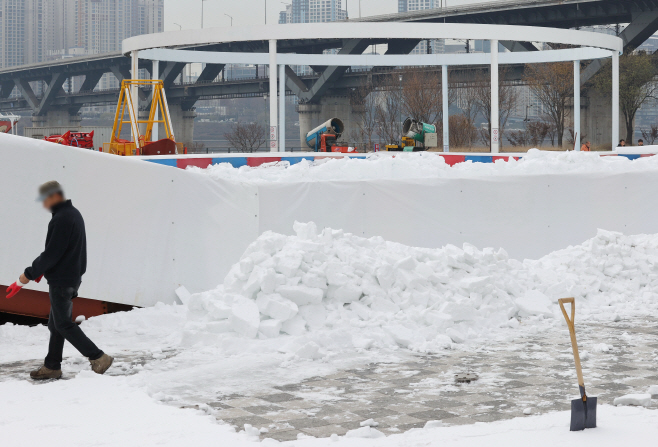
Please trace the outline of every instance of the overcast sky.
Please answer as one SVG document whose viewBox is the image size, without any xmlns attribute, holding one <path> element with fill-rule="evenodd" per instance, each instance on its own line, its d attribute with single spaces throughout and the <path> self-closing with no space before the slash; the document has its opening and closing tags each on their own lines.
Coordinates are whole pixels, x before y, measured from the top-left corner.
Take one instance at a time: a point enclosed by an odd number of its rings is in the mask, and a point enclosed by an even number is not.
<svg viewBox="0 0 658 447">
<path fill-rule="evenodd" d="M 217 27 L 230 26 L 230 18 L 223 14 L 233 15 L 233 26 L 246 26 L 264 23 L 264 5 L 267 1 L 268 15 L 268 23 L 278 23 L 279 12 L 285 8 L 284 2 L 280 0 L 204 0 L 204 27 Z M 180 29 L 176 22 L 184 29 L 196 29 L 201 27 L 201 6 L 202 0 L 165 0 L 165 31 Z M 376 15 L 397 12 L 398 0 L 361 0 L 362 16 Z M 359 10 L 359 0 L 348 0 L 349 17 L 358 18 Z M 446 0 L 449 7 L 472 3 L 483 3 L 487 0 Z"/>
</svg>

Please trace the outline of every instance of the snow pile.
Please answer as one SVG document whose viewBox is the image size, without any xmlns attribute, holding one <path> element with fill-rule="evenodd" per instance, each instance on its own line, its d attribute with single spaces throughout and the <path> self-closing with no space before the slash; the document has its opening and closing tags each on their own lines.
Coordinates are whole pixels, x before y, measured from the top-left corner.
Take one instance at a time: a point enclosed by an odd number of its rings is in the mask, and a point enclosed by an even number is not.
<svg viewBox="0 0 658 447">
<path fill-rule="evenodd" d="M 654 309 L 658 303 L 658 235 L 639 235 L 627 236 L 617 232 L 599 230 L 597 236 L 580 245 L 551 253 L 537 261 L 525 261 L 528 268 L 528 274 L 542 284 L 544 294 L 554 297 L 575 297 L 585 304 L 585 310 L 594 314 L 606 314 L 610 320 L 619 321 L 619 314 L 631 315 L 637 311 L 644 313 L 648 309 Z M 595 350 L 603 352 L 609 351 L 612 347 L 599 344 Z"/>
<path fill-rule="evenodd" d="M 640 406 L 647 407 L 651 406 L 652 394 L 629 394 L 614 399 L 613 405 L 618 406 Z"/>
<path fill-rule="evenodd" d="M 551 152 L 532 149 L 518 161 L 513 158 L 507 161 L 501 159 L 491 163 L 476 163 L 469 161 L 450 166 L 441 155 L 431 152 L 389 154 L 380 152 L 359 159 L 341 158 L 322 159 L 315 161 L 304 160 L 292 165 L 287 161 L 270 163 L 255 167 L 243 166 L 235 169 L 230 163 L 217 164 L 204 169 L 189 166 L 188 170 L 215 178 L 220 179 L 254 183 L 285 182 L 309 182 L 342 180 L 351 181 L 359 180 L 474 177 L 505 175 L 540 175 L 545 174 L 621 172 L 658 169 L 658 159 L 654 157 L 646 157 L 631 161 L 625 157 L 606 157 L 590 152 Z"/>
<path fill-rule="evenodd" d="M 556 299 L 576 296 L 580 315 L 604 313 L 606 319 L 637 307 L 655 306 L 658 283 L 658 236 L 628 236 L 600 230 L 597 236 L 582 245 L 557 252 L 539 260 L 521 262 L 509 258 L 505 250 L 479 249 L 467 243 L 461 248 L 451 245 L 438 249 L 413 248 L 376 237 L 367 239 L 327 228 L 319 232 L 314 223 L 295 223 L 295 237 L 266 232 L 251 245 L 217 289 L 191 296 L 184 339 L 186 343 L 217 343 L 236 334 L 249 338 L 271 339 L 284 335 L 293 336 L 291 342 L 280 349 L 302 358 L 321 359 L 328 353 L 347 349 L 392 348 L 402 347 L 423 352 L 440 350 L 455 343 L 487 338 L 502 328 L 516 328 L 522 322 L 547 321 L 551 324 L 564 324 Z"/>
<path fill-rule="evenodd" d="M 296 355 L 305 358 L 322 358 L 324 349 L 348 344 L 358 348 L 399 346 L 422 351 L 438 349 L 485 334 L 491 329 L 510 324 L 511 318 L 520 312 L 525 316 L 548 314 L 539 302 L 541 293 L 528 296 L 508 280 L 522 264 L 509 259 L 503 250 L 480 250 L 468 245 L 461 249 L 452 245 L 440 250 L 414 248 L 376 238 L 366 239 L 330 229 L 318 233 L 316 225 L 295 223 L 296 237 L 266 232 L 247 249 L 239 263 L 235 264 L 222 285 L 215 290 L 192 296 L 189 304 L 190 318 L 187 335 L 234 332 L 249 338 L 272 338 L 284 334 L 299 336 L 308 333 L 315 334 L 295 348 Z M 523 303 L 522 312 L 515 302 L 516 298 Z M 551 303 L 544 297 L 545 308 Z"/>
</svg>

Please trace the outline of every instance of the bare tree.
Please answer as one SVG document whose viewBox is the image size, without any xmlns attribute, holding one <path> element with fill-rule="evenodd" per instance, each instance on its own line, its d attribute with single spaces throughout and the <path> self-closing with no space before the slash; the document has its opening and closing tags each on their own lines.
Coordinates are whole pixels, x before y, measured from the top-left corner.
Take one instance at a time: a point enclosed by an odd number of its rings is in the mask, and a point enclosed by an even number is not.
<svg viewBox="0 0 658 447">
<path fill-rule="evenodd" d="M 502 82 L 507 76 L 508 68 L 500 68 L 499 97 L 499 139 L 501 148 L 507 124 L 510 116 L 517 107 L 519 95 L 517 87 L 508 83 Z M 474 90 L 472 93 L 475 97 L 483 114 L 488 126 L 487 132 L 491 133 L 491 95 L 490 78 L 486 73 L 482 72 L 476 79 L 474 83 L 470 88 Z M 480 135 L 481 140 L 490 146 L 491 137 Z M 481 134 L 484 130 L 480 129 Z"/>
<path fill-rule="evenodd" d="M 581 130 L 581 134 L 577 136 L 575 135 L 575 131 L 573 128 L 569 128 L 568 131 L 569 136 L 568 137 L 568 141 L 570 144 L 575 146 L 576 142 L 576 138 L 578 138 L 578 145 L 582 144 L 587 138 L 587 134 L 584 134 Z"/>
<path fill-rule="evenodd" d="M 481 112 L 482 106 L 480 101 L 478 100 L 477 89 L 470 88 L 467 86 L 461 86 L 454 89 L 457 103 L 465 119 L 465 124 L 474 129 L 477 117 Z M 477 137 L 477 130 L 474 132 L 469 132 L 467 136 L 469 140 L 465 143 L 468 147 L 472 147 Z"/>
<path fill-rule="evenodd" d="M 372 85 L 367 83 L 362 85 L 354 91 L 352 97 L 353 111 L 358 112 L 358 117 L 356 121 L 360 141 L 364 147 L 359 148 L 366 152 L 374 150 L 373 143 L 374 135 L 377 128 L 377 107 L 376 109 L 377 95 L 373 91 Z"/>
<path fill-rule="evenodd" d="M 565 131 L 565 124 L 568 108 L 573 97 L 574 93 L 574 80 L 573 65 L 570 63 L 555 63 L 529 64 L 525 65 L 525 79 L 529 86 L 531 91 L 541 103 L 546 114 L 555 127 L 557 145 L 560 149 L 563 144 L 563 138 Z"/>
<path fill-rule="evenodd" d="M 511 145 L 515 147 L 533 147 L 535 148 L 540 147 L 547 135 L 550 127 L 547 123 L 539 121 L 531 121 L 526 124 L 526 128 L 522 130 L 512 131 L 508 133 L 508 139 Z"/>
<path fill-rule="evenodd" d="M 375 107 L 376 113 L 376 125 L 378 136 L 388 144 L 395 144 L 400 143 L 402 119 L 402 112 L 401 89 L 392 88 L 389 90 L 383 91 L 378 95 Z M 394 86 L 398 79 L 398 74 L 392 74 L 389 84 Z"/>
<path fill-rule="evenodd" d="M 634 138 L 634 123 L 637 112 L 644 103 L 651 98 L 655 98 L 658 91 L 658 84 L 653 80 L 658 71 L 654 63 L 652 56 L 643 51 L 635 54 L 624 54 L 620 59 L 620 108 L 625 118 L 626 132 L 626 144 L 632 145 Z M 594 80 L 595 87 L 604 94 L 611 95 L 612 88 L 611 73 L 611 65 L 609 61 L 604 69 L 599 73 Z"/>
<path fill-rule="evenodd" d="M 407 69 L 402 75 L 402 96 L 401 100 L 403 110 L 407 115 L 413 119 L 430 124 L 435 124 L 441 120 L 442 116 L 442 94 L 440 77 L 435 73 L 417 69 Z"/>
<path fill-rule="evenodd" d="M 449 118 L 449 124 L 450 146 L 457 148 L 471 147 L 473 141 L 477 139 L 477 129 L 470 122 L 468 117 L 462 113 L 457 115 L 451 115 Z"/>
<path fill-rule="evenodd" d="M 240 152 L 254 152 L 266 145 L 268 135 L 265 127 L 257 123 L 251 123 L 245 124 L 241 122 L 238 122 L 232 125 L 231 131 L 224 134 L 230 144 Z"/>
<path fill-rule="evenodd" d="M 641 131 L 643 138 L 649 145 L 653 145 L 658 139 L 658 125 L 653 124 L 655 125 L 651 125 L 650 129 L 642 129 Z"/>
</svg>

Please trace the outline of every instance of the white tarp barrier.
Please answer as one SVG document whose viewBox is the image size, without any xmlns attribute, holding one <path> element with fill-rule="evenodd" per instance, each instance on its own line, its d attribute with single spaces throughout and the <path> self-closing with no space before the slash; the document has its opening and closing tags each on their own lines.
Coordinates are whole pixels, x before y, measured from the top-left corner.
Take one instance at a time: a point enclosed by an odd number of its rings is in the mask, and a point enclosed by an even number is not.
<svg viewBox="0 0 658 447">
<path fill-rule="evenodd" d="M 231 265 L 237 261 L 246 247 L 267 229 L 290 235 L 294 221 L 315 221 L 319 226 L 340 229 L 366 237 L 375 236 L 414 246 L 433 247 L 468 242 L 480 247 L 503 247 L 514 258 L 535 258 L 593 237 L 599 228 L 627 233 L 658 233 L 658 196 L 655 185 L 658 172 L 501 176 L 464 179 L 341 181 L 298 183 L 275 183 L 256 185 L 216 180 L 206 175 L 157 164 L 0 134 L 0 284 L 10 285 L 42 249 L 49 215 L 34 202 L 37 185 L 48 180 L 59 180 L 87 222 L 89 265 L 79 294 L 84 297 L 126 304 L 148 306 L 160 301 L 168 303 L 175 301 L 174 290 L 183 284 L 191 293 L 211 289 L 222 282 Z M 35 287 L 45 292 L 45 283 Z"/>
<path fill-rule="evenodd" d="M 658 196 L 655 185 L 658 175 L 656 171 L 618 174 L 584 174 L 500 176 L 472 179 L 384 180 L 349 182 L 320 182 L 300 184 L 289 183 L 259 186 L 260 198 L 260 232 L 270 230 L 291 235 L 293 221 L 313 221 L 320 227 L 340 228 L 365 237 L 380 236 L 388 240 L 413 246 L 434 248 L 450 244 L 460 245 L 467 242 L 480 247 L 502 247 L 514 258 L 537 258 L 573 244 L 579 244 L 595 235 L 598 228 L 633 234 L 658 232 Z"/>
<path fill-rule="evenodd" d="M 240 257 L 246 245 L 257 237 L 257 189 L 252 186 L 213 180 L 178 169 L 117 156 L 8 135 L 0 135 L 0 284 L 10 285 L 42 250 L 50 215 L 34 201 L 38 185 L 49 180 L 57 180 L 62 183 L 68 196 L 82 213 L 86 223 L 88 243 L 88 267 L 79 296 L 105 301 L 142 306 L 152 305 L 160 301 L 169 303 L 174 301 L 174 290 L 183 284 L 191 291 L 208 290 L 221 283 L 230 266 Z M 39 285 L 29 284 L 37 290 L 46 291 L 48 286 L 43 282 Z"/>
</svg>

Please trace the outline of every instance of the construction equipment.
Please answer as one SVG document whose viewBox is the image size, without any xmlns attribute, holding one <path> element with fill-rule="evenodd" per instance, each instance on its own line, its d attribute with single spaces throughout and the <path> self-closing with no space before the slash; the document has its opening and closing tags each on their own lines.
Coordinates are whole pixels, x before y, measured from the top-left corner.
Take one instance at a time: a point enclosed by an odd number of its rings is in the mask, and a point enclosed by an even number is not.
<svg viewBox="0 0 658 447">
<path fill-rule="evenodd" d="M 398 151 L 411 152 L 424 151 L 428 148 L 438 146 L 438 136 L 436 130 L 436 126 L 429 124 L 420 122 L 411 118 L 407 118 L 403 124 L 401 140 L 402 145 L 386 145 L 387 151 Z"/>
<path fill-rule="evenodd" d="M 347 153 L 356 152 L 356 148 L 337 141 L 341 136 L 345 128 L 343 122 L 337 118 L 332 118 L 314 129 L 307 133 L 306 140 L 308 147 L 313 149 L 317 152 L 332 152 Z"/>
<path fill-rule="evenodd" d="M 122 84 L 110 143 L 104 143 L 102 151 L 123 156 L 138 155 L 169 155 L 177 153 L 177 147 L 172 128 L 170 115 L 162 80 L 141 80 L 123 80 Z M 137 90 L 141 87 L 151 87 L 152 93 L 150 112 L 147 120 L 138 120 L 138 105 L 134 103 L 131 91 L 133 87 Z M 158 126 L 162 122 L 166 137 L 152 142 L 153 126 Z M 130 125 L 132 140 L 121 139 L 121 132 L 125 123 Z M 140 124 L 146 124 L 144 133 L 140 134 Z M 163 119 L 158 119 L 159 110 Z M 126 121 L 126 110 L 129 114 Z"/>
<path fill-rule="evenodd" d="M 51 135 L 43 138 L 44 140 L 58 144 L 75 147 L 85 148 L 90 149 L 94 149 L 93 139 L 94 135 L 94 131 L 88 132 L 77 132 L 69 131 L 61 135 Z"/>
<path fill-rule="evenodd" d="M 596 428 L 597 397 L 587 396 L 585 388 L 578 348 L 575 331 L 575 298 L 566 298 L 558 300 L 561 310 L 566 320 L 569 329 L 577 374 L 579 387 L 581 398 L 577 399 L 571 401 L 571 418 L 570 431 L 580 431 L 586 428 Z M 565 304 L 571 304 L 571 316 L 570 318 L 565 308 Z"/>
<path fill-rule="evenodd" d="M 16 125 L 20 119 L 20 117 L 15 115 L 8 115 L 0 114 L 0 133 L 10 133 L 16 136 Z"/>
</svg>

